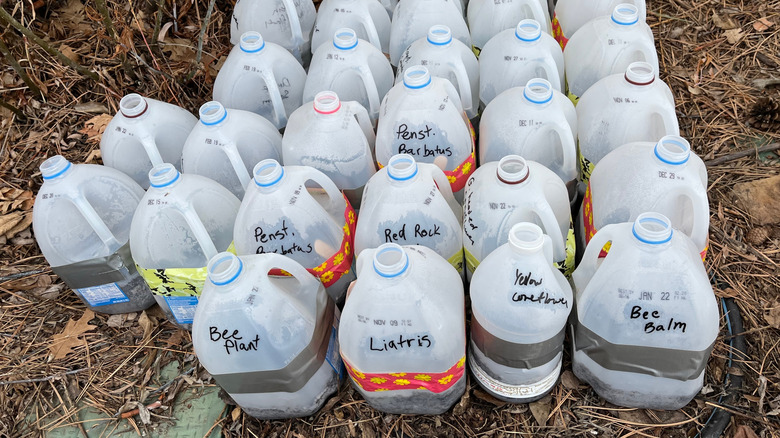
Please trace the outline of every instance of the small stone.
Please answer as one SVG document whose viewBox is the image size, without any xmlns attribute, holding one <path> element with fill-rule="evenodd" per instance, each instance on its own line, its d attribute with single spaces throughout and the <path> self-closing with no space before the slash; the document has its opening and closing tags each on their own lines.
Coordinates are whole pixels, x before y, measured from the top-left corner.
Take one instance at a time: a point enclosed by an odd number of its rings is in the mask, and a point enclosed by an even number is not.
<svg viewBox="0 0 780 438">
<path fill-rule="evenodd" d="M 773 177 L 742 183 L 736 184 L 733 190 L 733 194 L 736 200 L 746 211 L 758 225 L 766 225 L 780 222 L 780 176 Z"/>
</svg>

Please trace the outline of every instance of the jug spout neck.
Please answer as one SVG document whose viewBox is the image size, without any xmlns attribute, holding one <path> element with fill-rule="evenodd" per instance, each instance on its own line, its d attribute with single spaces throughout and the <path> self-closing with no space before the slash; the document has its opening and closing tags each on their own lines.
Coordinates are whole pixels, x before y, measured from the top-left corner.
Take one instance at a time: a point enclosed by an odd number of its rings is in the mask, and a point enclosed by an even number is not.
<svg viewBox="0 0 780 438">
<path fill-rule="evenodd" d="M 522 42 L 526 43 L 535 42 L 541 38 L 541 27 L 539 23 L 535 20 L 531 19 L 525 19 L 520 21 L 516 27 L 515 32 L 516 38 Z"/>
<path fill-rule="evenodd" d="M 376 273 L 382 277 L 387 278 L 394 278 L 403 274 L 408 270 L 409 264 L 408 256 L 404 250 L 400 245 L 393 243 L 387 243 L 378 247 L 373 258 L 373 266 Z"/>
<path fill-rule="evenodd" d="M 120 112 L 125 118 L 132 119 L 138 118 L 146 114 L 148 107 L 148 103 L 145 98 L 140 95 L 135 93 L 131 93 L 123 97 L 120 101 L 119 106 Z"/>
<path fill-rule="evenodd" d="M 638 8 L 634 5 L 626 3 L 622 3 L 615 7 L 611 15 L 611 21 L 619 27 L 626 27 L 638 23 Z"/>
<path fill-rule="evenodd" d="M 217 101 L 211 101 L 202 105 L 199 110 L 200 121 L 203 125 L 210 126 L 217 126 L 224 122 L 227 117 L 227 111 L 221 103 Z"/>
<path fill-rule="evenodd" d="M 432 81 L 431 76 L 427 68 L 421 65 L 410 66 L 404 73 L 403 82 L 406 89 L 411 90 L 424 90 L 431 86 Z"/>
<path fill-rule="evenodd" d="M 655 158 L 665 165 L 680 166 L 684 166 L 689 160 L 691 152 L 689 142 L 680 136 L 672 135 L 668 135 L 661 138 L 655 146 L 654 149 L 654 154 Z"/>
<path fill-rule="evenodd" d="M 325 116 L 337 113 L 341 108 L 341 103 L 337 94 L 333 91 L 323 91 L 315 95 L 313 105 L 314 111 L 319 115 L 323 115 Z"/>
<path fill-rule="evenodd" d="M 341 28 L 335 31 L 333 39 L 333 43 L 334 47 L 340 50 L 345 51 L 351 51 L 355 50 L 358 45 L 358 38 L 355 31 L 349 28 Z"/>
<path fill-rule="evenodd" d="M 418 165 L 412 156 L 408 154 L 398 154 L 391 157 L 387 166 L 387 174 L 390 181 L 394 183 L 400 183 L 405 184 L 415 180 L 418 174 Z"/>
<path fill-rule="evenodd" d="M 635 239 L 644 244 L 654 247 L 668 243 L 672 239 L 673 231 L 671 221 L 665 216 L 659 213 L 653 212 L 646 212 L 638 216 L 633 225 L 632 232 Z"/>
<path fill-rule="evenodd" d="M 632 85 L 639 86 L 646 86 L 652 84 L 655 79 L 655 73 L 653 68 L 648 62 L 634 62 L 629 65 L 624 76 L 625 80 Z"/>
<path fill-rule="evenodd" d="M 266 159 L 259 162 L 253 169 L 253 179 L 256 186 L 263 191 L 273 191 L 279 186 L 284 177 L 284 169 L 280 163 L 273 159 Z"/>
<path fill-rule="evenodd" d="M 523 96 L 526 101 L 532 104 L 540 106 L 545 106 L 551 102 L 553 98 L 553 88 L 551 84 L 548 80 L 541 78 L 536 78 L 529 80 L 523 89 Z"/>
<path fill-rule="evenodd" d="M 520 185 L 524 184 L 528 181 L 530 174 L 530 169 L 525 159 L 517 155 L 509 155 L 504 157 L 500 160 L 496 171 L 498 180 L 503 184 L 512 185 Z"/>
<path fill-rule="evenodd" d="M 249 31 L 242 34 L 240 39 L 239 46 L 241 50 L 246 53 L 259 53 L 264 49 L 266 45 L 264 40 L 260 33 L 255 31 Z"/>
<path fill-rule="evenodd" d="M 228 252 L 221 252 L 212 257 L 207 266 L 208 279 L 216 286 L 226 286 L 236 281 L 243 272 L 243 263 L 240 258 L 233 254 Z"/>
<path fill-rule="evenodd" d="M 45 181 L 50 181 L 64 178 L 68 174 L 73 170 L 73 164 L 64 157 L 60 155 L 58 155 L 49 158 L 42 163 L 39 168 L 41 172 L 42 176 Z"/>
<path fill-rule="evenodd" d="M 161 188 L 172 187 L 180 181 L 180 173 L 171 163 L 164 163 L 152 168 L 149 173 L 150 187 L 158 189 Z"/>
<path fill-rule="evenodd" d="M 532 223 L 524 222 L 516 224 L 510 229 L 508 241 L 511 249 L 516 253 L 525 255 L 538 253 L 544 250 L 545 236 L 543 230 L 537 225 Z"/>
<path fill-rule="evenodd" d="M 452 35 L 451 31 L 449 27 L 445 25 L 433 25 L 429 30 L 427 35 L 427 39 L 428 43 L 435 47 L 444 47 L 449 46 L 452 42 Z"/>
</svg>

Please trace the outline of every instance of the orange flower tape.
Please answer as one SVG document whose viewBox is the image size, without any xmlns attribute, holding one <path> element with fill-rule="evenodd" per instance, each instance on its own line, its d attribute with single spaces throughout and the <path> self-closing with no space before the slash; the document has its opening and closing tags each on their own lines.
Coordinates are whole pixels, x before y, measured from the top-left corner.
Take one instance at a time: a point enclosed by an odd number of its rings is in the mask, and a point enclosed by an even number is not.
<svg viewBox="0 0 780 438">
<path fill-rule="evenodd" d="M 359 371 L 347 362 L 342 356 L 348 373 L 356 384 L 366 391 L 372 392 L 415 389 L 428 390 L 438 394 L 452 387 L 463 376 L 465 369 L 465 355 L 457 363 L 444 372 L 438 373 L 419 373 L 409 372 L 387 373 L 364 373 Z"/>
<path fill-rule="evenodd" d="M 555 39 L 560 45 L 562 49 L 565 49 L 568 39 L 564 35 L 556 14 L 554 14 L 551 22 L 552 26 L 552 35 Z"/>
</svg>

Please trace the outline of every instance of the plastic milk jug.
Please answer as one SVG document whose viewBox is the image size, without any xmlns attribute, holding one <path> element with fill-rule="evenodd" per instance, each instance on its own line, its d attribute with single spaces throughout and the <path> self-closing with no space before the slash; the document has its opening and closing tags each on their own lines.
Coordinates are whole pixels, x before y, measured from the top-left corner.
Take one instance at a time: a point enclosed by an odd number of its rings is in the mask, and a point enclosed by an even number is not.
<svg viewBox="0 0 780 438">
<path fill-rule="evenodd" d="M 335 306 L 319 281 L 291 258 L 275 254 L 239 256 L 224 252 L 213 257 L 208 264 L 208 277 L 193 323 L 193 346 L 200 362 L 216 381 L 245 412 L 261 420 L 310 416 L 317 412 L 332 394 L 337 391 L 342 368 L 337 345 L 337 318 L 334 314 Z M 270 276 L 269 271 L 281 268 L 293 277 Z"/>
<path fill-rule="evenodd" d="M 270 42 L 265 42 L 258 32 L 247 32 L 241 36 L 239 44 L 233 47 L 227 58 L 214 83 L 213 98 L 223 104 L 225 107 L 250 111 L 258 114 L 269 120 L 280 130 L 286 126 L 288 115 L 301 105 L 303 90 L 306 80 L 306 73 L 302 66 L 283 48 Z"/>
<path fill-rule="evenodd" d="M 156 300 L 170 321 L 186 329 L 190 328 L 199 297 L 206 279 L 206 265 L 210 258 L 231 246 L 233 224 L 241 202 L 230 191 L 214 181 L 200 175 L 180 174 L 170 163 L 154 167 L 149 173 L 150 187 L 143 197 L 133 217 L 130 233 L 130 246 L 138 268 L 154 294 Z"/>
<path fill-rule="evenodd" d="M 577 161 L 576 136 L 578 124 L 575 107 L 564 94 L 554 89 L 549 81 L 539 78 L 533 78 L 523 87 L 510 88 L 500 94 L 484 109 L 480 122 L 479 154 L 481 163 L 499 160 L 506 155 L 515 154 L 542 164 L 552 171 L 570 187 L 570 200 L 576 196 Z"/>
<path fill-rule="evenodd" d="M 570 38 L 580 28 L 588 22 L 597 17 L 610 15 L 613 11 L 615 7 L 622 3 L 634 4 L 637 8 L 638 18 L 641 22 L 646 22 L 646 4 L 645 0 L 593 0 L 586 2 L 579 0 L 557 0 L 555 8 L 555 14 L 564 38 Z"/>
<path fill-rule="evenodd" d="M 120 101 L 119 106 L 120 110 L 107 125 L 100 142 L 101 157 L 105 165 L 118 169 L 131 177 L 144 189 L 149 188 L 148 172 L 153 167 L 167 162 L 172 163 L 179 168 L 184 144 L 190 132 L 197 123 L 197 118 L 187 111 L 175 105 L 143 97 L 135 93 L 124 96 Z"/>
<path fill-rule="evenodd" d="M 128 244 L 132 216 L 143 195 L 143 189 L 127 175 L 110 167 L 88 164 L 73 164 L 58 154 L 44 161 L 39 167 L 44 181 L 36 197 L 33 212 L 33 229 L 36 240 L 46 260 L 58 276 L 73 290 L 86 306 L 97 312 L 112 314 L 140 311 L 154 305 L 154 299 L 144 280 L 136 270 Z"/>
<path fill-rule="evenodd" d="M 463 110 L 456 90 L 448 80 L 431 76 L 426 67 L 419 66 L 411 66 L 404 73 L 403 82 L 394 86 L 383 101 L 377 131 L 376 158 L 380 166 L 386 166 L 391 156 L 398 154 L 409 154 L 418 162 L 432 163 L 444 170 L 457 199 L 462 199 L 462 190 L 468 177 L 476 167 L 474 151 L 474 134 L 469 121 Z"/>
<path fill-rule="evenodd" d="M 232 45 L 238 45 L 243 35 L 247 32 L 253 31 L 262 33 L 267 41 L 277 44 L 290 52 L 302 64 L 307 65 L 311 48 L 311 37 L 316 15 L 314 3 L 310 0 L 237 0 L 231 21 L 231 41 Z"/>
<path fill-rule="evenodd" d="M 316 95 L 313 103 L 306 103 L 291 115 L 283 139 L 283 150 L 284 162 L 288 165 L 310 166 L 322 172 L 334 182 L 338 189 L 342 190 L 354 207 L 359 208 L 364 185 L 376 171 L 373 155 L 375 136 L 370 118 L 365 108 L 355 101 L 341 101 L 336 93 L 324 90 Z"/>
<path fill-rule="evenodd" d="M 242 255 L 274 253 L 284 255 L 301 264 L 320 279 L 335 302 L 341 305 L 349 282 L 355 278 L 351 270 L 353 255 L 353 240 L 356 215 L 334 183 L 322 172 L 307 166 L 282 166 L 274 160 L 263 160 L 255 166 L 253 183 L 249 184 L 236 219 L 233 233 L 236 253 Z M 320 191 L 306 190 L 313 185 L 319 187 Z"/>
<path fill-rule="evenodd" d="M 464 199 L 463 230 L 464 254 L 468 278 L 486 257 L 506 242 L 511 228 L 519 222 L 536 223 L 550 238 L 553 260 L 558 268 L 568 275 L 574 269 L 575 241 L 572 226 L 569 199 L 565 185 L 553 172 L 536 162 L 526 160 L 518 155 L 507 155 L 498 162 L 494 161 L 481 165 L 467 183 Z"/>
<path fill-rule="evenodd" d="M 462 395 L 466 387 L 465 364 L 465 343 L 464 296 L 461 278 L 451 265 L 429 248 L 418 246 L 399 246 L 393 242 L 360 252 L 357 266 L 358 278 L 344 308 L 339 335 L 341 355 L 355 388 L 373 408 L 383 412 L 398 414 L 440 414 L 448 410 Z"/>
<path fill-rule="evenodd" d="M 349 28 L 355 30 L 357 37 L 368 42 L 385 54 L 389 55 L 389 45 L 391 22 L 390 16 L 381 3 L 377 0 L 324 0 L 320 5 L 312 36 L 312 55 L 321 45 L 330 43 L 335 32 L 341 28 Z"/>
<path fill-rule="evenodd" d="M 502 31 L 508 29 L 513 29 L 522 19 L 532 19 L 538 22 L 545 33 L 552 34 L 551 21 L 546 0 L 507 0 L 503 2 L 492 0 L 470 0 L 468 6 L 467 14 L 469 27 L 471 31 L 472 43 L 477 53 L 481 50 L 490 39 Z"/>
<path fill-rule="evenodd" d="M 400 154 L 391 158 L 387 167 L 382 169 L 370 179 L 364 190 L 360 219 L 355 236 L 355 247 L 357 254 L 368 248 L 375 248 L 384 243 L 397 243 L 403 245 L 420 245 L 430 248 L 452 264 L 462 274 L 462 256 L 461 219 L 462 209 L 453 196 L 443 172 L 435 166 L 427 163 L 417 163 L 411 155 Z"/>
<path fill-rule="evenodd" d="M 702 160 L 690 150 L 690 144 L 680 136 L 665 136 L 657 142 L 637 142 L 621 146 L 601 160 L 594 170 L 582 205 L 580 234 L 589 242 L 597 231 L 609 224 L 634 221 L 641 213 L 650 211 L 661 213 L 671 221 L 673 227 L 692 239 L 703 259 L 707 251 L 709 223 L 709 205 L 707 193 L 707 170 Z"/>
<path fill-rule="evenodd" d="M 719 315 L 715 297 L 696 246 L 685 234 L 672 229 L 671 221 L 659 213 L 643 213 L 634 222 L 607 225 L 595 235 L 573 277 L 576 294 L 576 314 L 573 318 L 573 372 L 582 380 L 589 383 L 602 398 L 618 406 L 673 410 L 685 407 L 702 388 L 705 368 L 719 330 Z M 599 251 L 609 240 L 613 244 L 605 259 L 599 263 Z"/>
<path fill-rule="evenodd" d="M 458 40 L 453 40 L 451 30 L 445 25 L 434 25 L 429 29 L 427 37 L 421 38 L 412 43 L 404 52 L 399 61 L 396 83 L 401 83 L 407 68 L 417 65 L 424 65 L 432 76 L 447 79 L 452 83 L 459 95 L 463 108 L 470 120 L 477 116 L 479 101 L 479 69 L 478 60 L 470 48 Z"/>
<path fill-rule="evenodd" d="M 396 5 L 391 26 L 390 45 L 390 60 L 393 66 L 397 66 L 403 52 L 415 41 L 421 38 L 425 38 L 431 26 L 436 25 L 445 25 L 450 28 L 453 38 L 457 39 L 464 43 L 467 47 L 471 47 L 471 39 L 467 25 L 461 11 L 461 3 L 457 0 L 408 0 L 400 2 Z"/>
<path fill-rule="evenodd" d="M 320 46 L 314 54 L 305 86 L 303 96 L 303 102 L 311 102 L 317 93 L 324 91 L 335 91 L 343 101 L 356 101 L 366 108 L 374 122 L 378 116 L 381 101 L 393 85 L 394 80 L 393 71 L 387 59 L 381 51 L 364 40 L 359 40 L 354 30 L 343 28 L 337 30 L 333 36 L 333 43 Z"/>
<path fill-rule="evenodd" d="M 478 383 L 489 393 L 499 399 L 514 403 L 525 403 L 540 399 L 553 389 L 561 370 L 566 323 L 574 303 L 571 286 L 565 277 L 553 265 L 553 253 L 551 239 L 535 224 L 524 222 L 513 225 L 508 233 L 508 241 L 490 254 L 477 268 L 470 283 L 470 291 L 472 315 L 469 366 Z"/>
<path fill-rule="evenodd" d="M 584 25 L 569 39 L 564 52 L 566 76 L 569 96 L 574 102 L 599 80 L 612 74 L 625 72 L 627 67 L 634 62 L 642 61 L 650 64 L 654 72 L 658 72 L 658 60 L 651 29 L 644 21 L 640 21 L 637 7 L 630 4 L 619 4 L 613 11 L 611 16 L 603 16 L 595 18 Z"/>
<path fill-rule="evenodd" d="M 282 137 L 274 125 L 266 119 L 252 112 L 225 108 L 222 104 L 216 101 L 212 101 L 200 106 L 200 121 L 192 131 L 186 141 L 182 155 L 182 172 L 197 174 L 210 178 L 227 188 L 239 199 L 243 198 L 246 186 L 251 179 L 251 171 L 256 163 L 266 158 L 281 159 L 282 147 Z"/>
<path fill-rule="evenodd" d="M 581 179 L 584 183 L 589 179 L 594 166 L 606 155 L 617 147 L 630 142 L 641 141 L 654 141 L 665 135 L 679 135 L 679 129 L 673 96 L 668 86 L 657 77 L 651 65 L 643 62 L 629 64 L 626 72 L 608 76 L 595 84 L 582 97 L 576 107 Z"/>
<path fill-rule="evenodd" d="M 548 80 L 556 91 L 564 91 L 564 58 L 560 46 L 551 35 L 543 32 L 539 22 L 531 19 L 524 19 L 519 22 L 515 28 L 502 31 L 485 44 L 480 55 L 480 97 L 483 105 L 488 105 L 497 95 L 510 88 L 526 85 L 530 79 L 541 78 Z"/>
</svg>

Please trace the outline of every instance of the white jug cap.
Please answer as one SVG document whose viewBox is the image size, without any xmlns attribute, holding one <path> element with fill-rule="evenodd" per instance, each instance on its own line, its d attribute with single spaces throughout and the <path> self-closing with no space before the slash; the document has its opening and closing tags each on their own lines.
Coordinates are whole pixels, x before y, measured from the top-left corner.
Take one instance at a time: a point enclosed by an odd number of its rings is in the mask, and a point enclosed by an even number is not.
<svg viewBox="0 0 780 438">
<path fill-rule="evenodd" d="M 635 5 L 631 4 L 624 3 L 616 6 L 611 15 L 612 21 L 620 25 L 632 25 L 638 23 L 638 9 Z"/>
<path fill-rule="evenodd" d="M 646 62 L 640 62 L 634 62 L 629 65 L 626 70 L 625 77 L 626 81 L 634 85 L 639 85 L 641 86 L 648 85 L 654 82 L 655 78 L 655 73 L 652 65 Z"/>
<path fill-rule="evenodd" d="M 125 96 L 120 100 L 119 107 L 121 114 L 128 118 L 135 118 L 143 115 L 149 106 L 143 96 L 135 93 L 132 93 Z"/>
<path fill-rule="evenodd" d="M 500 160 L 497 167 L 497 175 L 499 180 L 504 183 L 512 185 L 521 183 L 527 180 L 529 176 L 529 167 L 525 159 L 517 155 L 507 155 Z"/>
<path fill-rule="evenodd" d="M 279 162 L 273 159 L 266 159 L 261 161 L 254 167 L 253 172 L 255 184 L 260 187 L 269 187 L 278 183 L 282 178 L 284 174 L 284 169 L 279 163 Z"/>
<path fill-rule="evenodd" d="M 236 280 L 243 270 L 243 263 L 240 258 L 233 254 L 228 252 L 221 252 L 212 257 L 207 266 L 208 279 L 216 286 L 224 286 Z"/>
<path fill-rule="evenodd" d="M 526 42 L 530 42 L 535 41 L 541 38 L 541 27 L 539 23 L 535 20 L 531 19 L 523 19 L 517 24 L 515 31 L 515 36 L 520 40 Z"/>
<path fill-rule="evenodd" d="M 352 29 L 348 28 L 341 28 L 336 30 L 333 39 L 333 45 L 337 48 L 341 50 L 350 50 L 354 48 L 358 45 L 358 40 L 356 32 Z"/>
<path fill-rule="evenodd" d="M 173 164 L 167 163 L 163 163 L 152 168 L 149 172 L 148 177 L 149 175 L 150 186 L 156 188 L 160 188 L 169 186 L 180 179 L 180 174 Z"/>
<path fill-rule="evenodd" d="M 402 274 L 408 269 L 409 263 L 408 256 L 401 246 L 395 243 L 386 243 L 379 246 L 374 254 L 373 261 L 374 271 L 381 276 L 387 278 L 391 278 L 396 277 Z"/>
<path fill-rule="evenodd" d="M 240 39 L 239 46 L 241 50 L 247 53 L 255 53 L 261 51 L 265 46 L 265 42 L 263 38 L 259 32 L 253 31 L 249 31 L 242 34 Z"/>
<path fill-rule="evenodd" d="M 315 112 L 326 115 L 336 113 L 341 107 L 341 102 L 336 92 L 332 91 L 321 91 L 314 96 L 313 107 Z"/>
<path fill-rule="evenodd" d="M 535 253 L 541 251 L 544 246 L 544 233 L 538 225 L 527 222 L 522 222 L 516 224 L 510 229 L 508 239 L 509 244 L 512 249 L 522 253 Z"/>
<path fill-rule="evenodd" d="M 661 161 L 666 164 L 675 165 L 681 165 L 686 163 L 690 156 L 690 145 L 688 141 L 681 137 L 676 135 L 668 135 L 661 138 L 655 146 L 654 151 L 655 156 Z"/>
<path fill-rule="evenodd" d="M 540 105 L 545 104 L 551 101 L 553 97 L 553 89 L 551 84 L 548 80 L 541 78 L 535 78 L 528 81 L 523 90 L 523 95 L 528 102 Z"/>
<path fill-rule="evenodd" d="M 227 111 L 221 103 L 217 101 L 211 101 L 202 105 L 199 110 L 200 122 L 207 126 L 211 126 L 219 124 L 225 120 L 227 116 Z"/>
<path fill-rule="evenodd" d="M 408 68 L 404 73 L 403 82 L 406 87 L 410 89 L 420 89 L 429 85 L 432 81 L 431 76 L 427 68 L 421 65 L 415 65 Z"/>
<path fill-rule="evenodd" d="M 427 41 L 434 45 L 445 45 L 449 44 L 452 40 L 452 36 L 451 31 L 449 27 L 445 25 L 435 25 L 430 27 L 427 36 Z"/>
<path fill-rule="evenodd" d="M 408 154 L 397 154 L 392 156 L 388 162 L 387 169 L 387 174 L 392 180 L 401 181 L 407 181 L 414 177 L 418 171 L 418 167 L 416 162 L 412 156 Z"/>
<path fill-rule="evenodd" d="M 647 212 L 639 215 L 635 221 L 632 230 L 634 237 L 643 243 L 655 245 L 662 244 L 670 241 L 673 233 L 671 222 L 667 217 L 660 213 L 654 212 Z"/>
<path fill-rule="evenodd" d="M 71 168 L 72 164 L 64 157 L 60 155 L 56 155 L 45 160 L 39 167 L 44 180 L 50 180 L 61 176 Z"/>
</svg>

